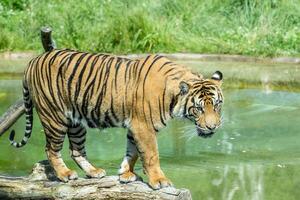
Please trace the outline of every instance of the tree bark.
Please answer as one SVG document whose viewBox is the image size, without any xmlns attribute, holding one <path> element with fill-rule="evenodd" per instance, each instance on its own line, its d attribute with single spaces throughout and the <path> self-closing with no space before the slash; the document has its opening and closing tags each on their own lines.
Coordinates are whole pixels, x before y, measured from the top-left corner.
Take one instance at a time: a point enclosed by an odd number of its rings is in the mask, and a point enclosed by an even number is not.
<svg viewBox="0 0 300 200">
<path fill-rule="evenodd" d="M 25 110 L 24 103 L 23 104 L 23 99 L 20 99 L 14 104 L 10 107 L 8 109 L 1 117 L 0 115 L 0 135 L 1 137 L 3 133 L 11 127 L 22 114 L 24 114 Z"/>
<path fill-rule="evenodd" d="M 0 176 L 0 199 L 52 199 L 98 199 L 105 200 L 103 199 L 123 200 L 130 199 L 135 200 L 156 199 L 187 200 L 191 199 L 191 195 L 188 189 L 163 188 L 159 190 L 152 190 L 145 182 L 137 181 L 131 183 L 123 184 L 120 183 L 117 176 L 108 176 L 101 179 L 88 179 L 80 178 L 76 180 L 70 181 L 67 183 L 63 183 L 57 180 L 55 176 L 52 168 L 47 161 L 42 161 L 35 164 L 31 174 L 27 177 L 12 177 Z"/>
<path fill-rule="evenodd" d="M 41 39 L 43 47 L 46 52 L 49 51 L 50 51 L 56 48 L 56 46 L 54 41 L 51 36 L 52 30 L 50 27 L 42 27 L 41 30 Z"/>
</svg>

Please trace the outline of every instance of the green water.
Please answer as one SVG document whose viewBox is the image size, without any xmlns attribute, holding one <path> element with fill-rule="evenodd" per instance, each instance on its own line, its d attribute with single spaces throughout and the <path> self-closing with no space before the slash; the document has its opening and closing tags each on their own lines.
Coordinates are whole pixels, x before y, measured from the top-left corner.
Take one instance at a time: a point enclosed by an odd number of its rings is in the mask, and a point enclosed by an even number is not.
<svg viewBox="0 0 300 200">
<path fill-rule="evenodd" d="M 159 149 L 162 168 L 167 176 L 171 179 L 177 188 L 187 188 L 191 190 L 193 199 L 268 199 L 273 200 L 278 199 L 299 199 L 300 194 L 300 97 L 299 88 L 293 88 L 272 90 L 267 84 L 258 84 L 254 87 L 234 88 L 226 87 L 226 78 L 224 84 L 225 88 L 224 93 L 225 98 L 224 111 L 224 124 L 212 138 L 206 139 L 195 136 L 191 137 L 194 132 L 194 127 L 189 121 L 173 120 L 168 125 L 158 136 Z M 45 141 L 41 126 L 36 115 L 32 137 L 29 142 L 24 148 L 16 149 L 9 145 L 7 133 L 0 138 L 0 175 L 27 175 L 30 171 L 33 164 L 45 158 L 44 147 Z M 86 146 L 89 159 L 97 166 L 105 168 L 109 175 L 115 175 L 125 152 L 126 136 L 126 131 L 122 129 L 107 129 L 102 131 L 90 129 L 87 138 Z M 21 81 L 5 78 L 1 78 L 0 83 L 0 113 L 4 112 L 15 100 L 21 97 Z M 68 144 L 64 143 L 64 158 L 68 166 L 82 173 L 68 155 Z M 17 133 L 18 139 L 22 138 L 26 120 L 22 118 L 13 126 Z M 299 76 L 298 71 L 299 65 L 291 67 L 294 76 Z M 141 164 L 139 162 L 136 168 L 137 173 L 142 174 Z M 226 64 L 216 63 L 212 66 L 221 65 L 226 68 Z M 270 67 L 270 74 L 274 73 Z M 230 74 L 225 68 L 225 73 Z M 286 82 L 286 77 L 281 78 Z M 215 70 L 211 66 L 211 71 Z"/>
</svg>

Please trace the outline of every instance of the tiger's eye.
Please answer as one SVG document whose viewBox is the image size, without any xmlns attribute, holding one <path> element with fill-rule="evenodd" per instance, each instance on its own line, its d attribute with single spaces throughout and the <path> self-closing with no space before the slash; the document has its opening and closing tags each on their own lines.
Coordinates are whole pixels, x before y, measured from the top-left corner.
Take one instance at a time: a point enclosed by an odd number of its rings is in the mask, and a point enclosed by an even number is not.
<svg viewBox="0 0 300 200">
<path fill-rule="evenodd" d="M 202 113 L 203 113 L 203 108 L 201 107 L 195 107 L 195 111 L 197 114 L 198 115 Z"/>
<path fill-rule="evenodd" d="M 203 112 L 203 108 L 201 107 L 196 107 L 198 111 Z"/>
<path fill-rule="evenodd" d="M 197 108 L 193 108 L 192 111 L 194 116 L 198 116 L 198 112 L 199 112 Z"/>
</svg>

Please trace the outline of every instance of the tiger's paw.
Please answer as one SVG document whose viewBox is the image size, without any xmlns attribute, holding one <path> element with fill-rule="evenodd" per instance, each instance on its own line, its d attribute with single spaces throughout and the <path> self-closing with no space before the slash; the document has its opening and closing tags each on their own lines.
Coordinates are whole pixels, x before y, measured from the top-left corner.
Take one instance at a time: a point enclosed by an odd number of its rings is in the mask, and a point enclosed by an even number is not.
<svg viewBox="0 0 300 200">
<path fill-rule="evenodd" d="M 65 171 L 57 173 L 57 178 L 64 182 L 68 182 L 70 180 L 74 180 L 78 178 L 77 172 L 73 170 L 65 170 Z"/>
<path fill-rule="evenodd" d="M 106 176 L 106 171 L 104 169 L 98 168 L 94 168 L 96 169 L 91 170 L 87 173 L 87 177 L 92 178 L 104 178 L 102 177 Z"/>
<path fill-rule="evenodd" d="M 128 172 L 125 172 L 119 175 L 119 179 L 121 183 L 127 183 L 137 181 L 137 180 L 142 181 L 142 178 L 134 173 L 130 171 L 126 171 Z"/>
<path fill-rule="evenodd" d="M 173 185 L 170 180 L 165 177 L 157 177 L 159 178 L 150 179 L 149 184 L 152 188 L 152 189 L 156 190 L 167 187 L 172 187 Z"/>
</svg>

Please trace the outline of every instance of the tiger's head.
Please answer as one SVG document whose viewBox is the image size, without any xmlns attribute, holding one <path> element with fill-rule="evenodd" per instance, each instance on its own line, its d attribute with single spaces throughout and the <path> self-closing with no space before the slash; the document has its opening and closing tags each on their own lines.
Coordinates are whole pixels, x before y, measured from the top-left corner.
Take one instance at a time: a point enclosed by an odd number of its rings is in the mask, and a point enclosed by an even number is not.
<svg viewBox="0 0 300 200">
<path fill-rule="evenodd" d="M 181 116 L 187 118 L 195 123 L 198 136 L 204 137 L 206 138 L 212 136 L 221 124 L 221 109 L 223 102 L 223 97 L 221 89 L 222 80 L 223 76 L 220 71 L 216 71 L 210 79 L 203 79 L 193 80 L 188 82 L 182 81 L 179 85 L 180 92 L 178 100 L 182 102 L 180 104 L 178 101 L 180 108 L 177 109 L 181 110 Z"/>
</svg>

